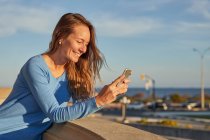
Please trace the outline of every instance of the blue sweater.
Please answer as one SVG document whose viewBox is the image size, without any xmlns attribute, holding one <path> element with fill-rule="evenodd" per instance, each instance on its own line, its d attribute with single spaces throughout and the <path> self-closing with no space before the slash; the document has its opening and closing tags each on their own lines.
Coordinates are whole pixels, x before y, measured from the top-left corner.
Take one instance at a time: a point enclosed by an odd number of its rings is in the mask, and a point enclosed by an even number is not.
<svg viewBox="0 0 210 140">
<path fill-rule="evenodd" d="M 43 55 L 37 55 L 28 60 L 22 68 L 17 78 L 12 91 L 8 98 L 4 102 L 0 107 L 0 140 L 41 140 L 43 132 L 49 128 L 53 122 L 58 123 L 69 121 L 83 117 L 100 109 L 96 106 L 95 98 L 94 97 L 82 102 L 75 101 L 72 97 L 71 91 L 70 93 L 67 87 L 68 83 L 65 71 L 61 77 L 55 78 L 52 75 L 49 69 L 42 56 Z M 70 107 L 67 106 L 67 101 L 74 102 L 74 105 Z"/>
</svg>

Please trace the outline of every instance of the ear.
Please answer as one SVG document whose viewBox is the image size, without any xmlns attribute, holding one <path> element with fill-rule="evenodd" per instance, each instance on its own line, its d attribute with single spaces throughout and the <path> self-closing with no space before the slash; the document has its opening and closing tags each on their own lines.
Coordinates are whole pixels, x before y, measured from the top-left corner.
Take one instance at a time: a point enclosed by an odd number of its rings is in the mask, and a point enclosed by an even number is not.
<svg viewBox="0 0 210 140">
<path fill-rule="evenodd" d="M 63 41 L 63 39 L 59 39 L 58 43 L 60 44 L 58 45 L 61 45 Z"/>
</svg>

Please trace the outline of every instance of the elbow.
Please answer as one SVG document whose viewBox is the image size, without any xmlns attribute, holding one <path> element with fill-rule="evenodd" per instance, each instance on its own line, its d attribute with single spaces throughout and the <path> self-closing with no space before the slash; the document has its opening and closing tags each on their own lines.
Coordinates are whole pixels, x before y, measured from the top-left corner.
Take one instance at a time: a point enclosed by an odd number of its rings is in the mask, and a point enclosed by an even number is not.
<svg viewBox="0 0 210 140">
<path fill-rule="evenodd" d="M 66 122 L 66 120 L 60 119 L 52 115 L 48 117 L 50 118 L 50 120 L 54 123 L 61 123 Z"/>
<path fill-rule="evenodd" d="M 66 121 L 65 117 L 61 114 L 58 114 L 60 113 L 56 110 L 53 111 L 48 113 L 47 115 L 53 123 L 61 123 L 66 122 Z"/>
<path fill-rule="evenodd" d="M 68 115 L 65 114 L 68 114 L 63 112 L 65 111 L 61 111 L 58 109 L 53 110 L 52 112 L 48 113 L 48 116 L 53 123 L 62 123 L 67 121 L 71 121 L 75 119 L 74 118 Z"/>
<path fill-rule="evenodd" d="M 68 121 L 62 117 L 57 117 L 59 116 L 52 115 L 50 118 L 50 120 L 54 123 L 62 123 Z"/>
<path fill-rule="evenodd" d="M 72 121 L 76 119 L 65 119 L 53 117 L 51 117 L 50 120 L 54 123 L 63 123 L 68 121 Z"/>
</svg>

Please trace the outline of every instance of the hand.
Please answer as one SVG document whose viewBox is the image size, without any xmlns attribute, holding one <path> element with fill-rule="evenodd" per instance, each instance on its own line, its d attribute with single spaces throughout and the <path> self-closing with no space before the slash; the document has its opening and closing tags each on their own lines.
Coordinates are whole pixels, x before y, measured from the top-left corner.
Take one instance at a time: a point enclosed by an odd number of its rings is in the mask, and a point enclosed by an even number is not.
<svg viewBox="0 0 210 140">
<path fill-rule="evenodd" d="M 103 106 L 112 102 L 115 100 L 116 100 L 117 96 L 118 95 L 126 93 L 128 88 L 128 84 L 130 81 L 130 80 L 125 78 L 125 75 L 122 75 L 119 77 L 110 84 L 103 87 L 102 89 L 96 97 L 96 102 L 97 106 Z"/>
</svg>

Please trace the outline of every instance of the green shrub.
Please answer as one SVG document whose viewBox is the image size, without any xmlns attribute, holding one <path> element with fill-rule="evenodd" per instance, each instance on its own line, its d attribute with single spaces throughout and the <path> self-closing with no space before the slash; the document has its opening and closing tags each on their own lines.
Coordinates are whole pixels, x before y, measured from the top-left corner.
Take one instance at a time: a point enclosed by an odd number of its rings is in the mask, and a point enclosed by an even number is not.
<svg viewBox="0 0 210 140">
<path fill-rule="evenodd" d="M 177 126 L 177 121 L 173 120 L 163 120 L 158 123 L 162 125 L 175 127 Z"/>
</svg>

